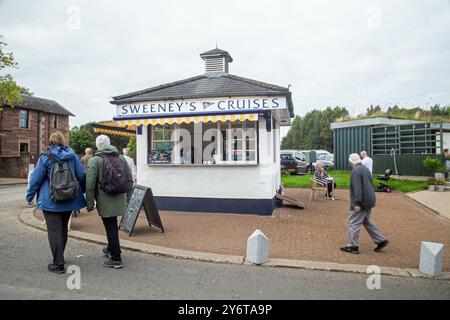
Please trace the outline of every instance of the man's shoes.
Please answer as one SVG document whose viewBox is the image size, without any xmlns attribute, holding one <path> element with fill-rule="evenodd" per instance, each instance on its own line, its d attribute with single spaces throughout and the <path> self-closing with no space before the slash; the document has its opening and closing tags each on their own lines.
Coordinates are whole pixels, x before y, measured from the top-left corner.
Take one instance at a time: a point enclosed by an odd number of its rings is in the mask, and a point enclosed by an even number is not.
<svg viewBox="0 0 450 320">
<path fill-rule="evenodd" d="M 108 249 L 107 247 L 105 248 L 103 248 L 102 252 L 103 250 L 103 253 L 104 257 L 111 258 L 111 253 Z"/>
<path fill-rule="evenodd" d="M 347 253 L 355 254 L 359 254 L 359 247 L 357 246 L 348 246 L 340 248 L 341 251 Z"/>
<path fill-rule="evenodd" d="M 64 265 L 58 265 L 51 263 L 48 266 L 48 271 L 53 273 L 60 274 L 61 274 L 65 273 L 65 269 Z"/>
<path fill-rule="evenodd" d="M 385 240 L 377 244 L 377 247 L 373 250 L 376 252 L 382 252 L 385 247 L 389 244 L 389 241 L 387 240 Z"/>
<path fill-rule="evenodd" d="M 117 260 L 117 261 L 110 259 L 109 259 L 103 263 L 104 266 L 110 268 L 119 269 L 123 268 L 122 260 Z"/>
</svg>

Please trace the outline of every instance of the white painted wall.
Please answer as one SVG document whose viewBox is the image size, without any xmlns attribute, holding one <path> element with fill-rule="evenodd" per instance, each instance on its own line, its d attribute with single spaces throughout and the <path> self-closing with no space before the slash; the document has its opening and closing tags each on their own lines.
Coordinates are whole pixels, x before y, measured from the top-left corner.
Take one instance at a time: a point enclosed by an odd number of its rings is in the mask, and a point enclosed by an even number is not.
<svg viewBox="0 0 450 320">
<path fill-rule="evenodd" d="M 275 143 L 276 147 L 276 162 L 273 156 L 273 138 L 279 140 L 279 126 L 267 133 L 265 119 L 259 118 L 259 148 L 260 161 L 259 165 L 243 166 L 229 166 L 201 165 L 197 166 L 181 165 L 147 165 L 147 134 L 149 127 L 142 126 L 142 135 L 137 135 L 137 183 L 151 188 L 155 196 L 210 198 L 264 199 L 273 199 L 280 184 L 280 174 L 279 143 Z"/>
</svg>

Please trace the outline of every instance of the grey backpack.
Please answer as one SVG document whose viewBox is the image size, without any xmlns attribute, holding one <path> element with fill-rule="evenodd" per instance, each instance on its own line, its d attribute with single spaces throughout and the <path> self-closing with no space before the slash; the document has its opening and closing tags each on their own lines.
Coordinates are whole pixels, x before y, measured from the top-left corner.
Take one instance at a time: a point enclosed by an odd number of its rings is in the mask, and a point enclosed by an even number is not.
<svg viewBox="0 0 450 320">
<path fill-rule="evenodd" d="M 54 201 L 62 202 L 71 201 L 77 198 L 80 188 L 78 181 L 70 166 L 68 161 L 60 160 L 56 156 L 49 152 L 47 155 L 52 162 L 52 166 L 50 176 L 50 181 L 51 196 Z"/>
</svg>

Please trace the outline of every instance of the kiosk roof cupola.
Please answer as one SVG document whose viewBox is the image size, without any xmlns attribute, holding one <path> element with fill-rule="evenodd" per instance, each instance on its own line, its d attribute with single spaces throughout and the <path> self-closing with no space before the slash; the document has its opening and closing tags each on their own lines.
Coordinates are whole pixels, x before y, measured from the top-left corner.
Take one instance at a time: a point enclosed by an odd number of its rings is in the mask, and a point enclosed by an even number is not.
<svg viewBox="0 0 450 320">
<path fill-rule="evenodd" d="M 226 51 L 218 48 L 200 54 L 200 56 L 205 62 L 205 74 L 214 73 L 229 73 L 229 63 L 233 62 L 231 55 Z"/>
</svg>

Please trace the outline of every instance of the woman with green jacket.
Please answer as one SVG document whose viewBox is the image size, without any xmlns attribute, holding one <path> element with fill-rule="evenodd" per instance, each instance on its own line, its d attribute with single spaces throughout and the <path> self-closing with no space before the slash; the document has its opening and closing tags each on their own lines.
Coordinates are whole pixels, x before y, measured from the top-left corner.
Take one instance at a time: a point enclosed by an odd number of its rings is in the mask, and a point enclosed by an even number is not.
<svg viewBox="0 0 450 320">
<path fill-rule="evenodd" d="M 87 167 L 86 186 L 86 193 L 87 211 L 93 211 L 95 202 L 98 213 L 102 219 L 106 231 L 108 243 L 107 248 L 103 249 L 103 254 L 110 259 L 104 262 L 104 266 L 112 268 L 119 269 L 123 267 L 122 263 L 118 229 L 117 217 L 123 215 L 126 211 L 128 202 L 131 196 L 133 185 L 133 177 L 130 169 L 124 157 L 120 155 L 116 147 L 111 145 L 109 137 L 105 135 L 99 135 L 96 140 L 96 145 L 98 150 L 90 160 Z M 107 173 L 114 173 L 112 176 Z"/>
</svg>

